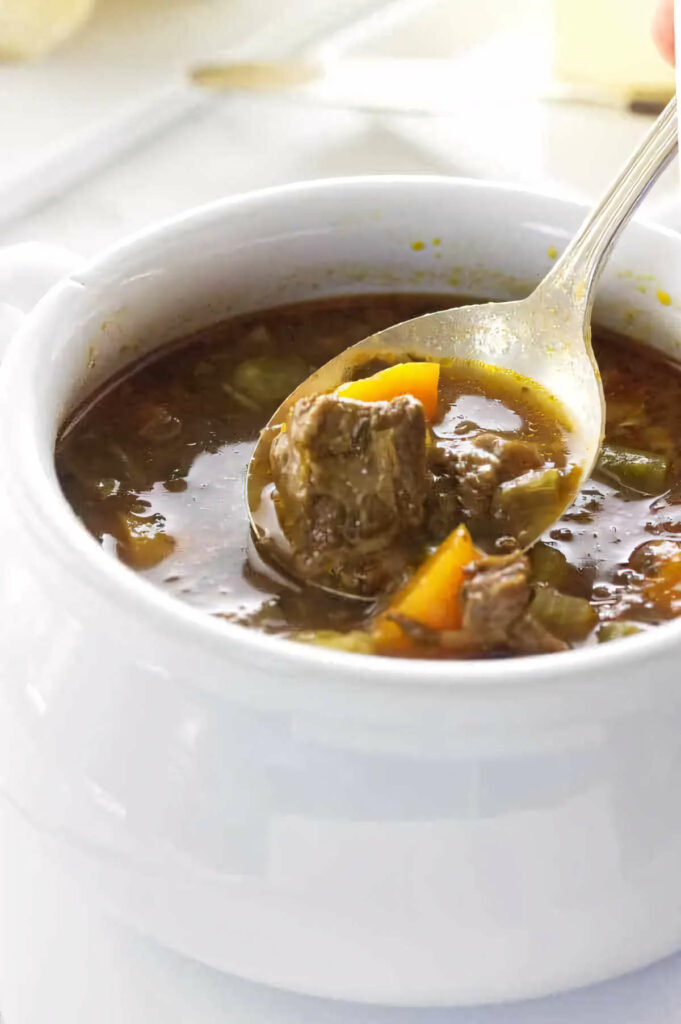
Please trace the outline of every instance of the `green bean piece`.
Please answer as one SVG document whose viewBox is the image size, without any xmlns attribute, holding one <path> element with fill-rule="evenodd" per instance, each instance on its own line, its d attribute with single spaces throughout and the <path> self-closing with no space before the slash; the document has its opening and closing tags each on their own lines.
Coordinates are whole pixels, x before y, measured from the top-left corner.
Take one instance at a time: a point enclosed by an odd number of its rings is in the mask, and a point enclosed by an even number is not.
<svg viewBox="0 0 681 1024">
<path fill-rule="evenodd" d="M 556 519 L 559 511 L 559 491 L 561 480 L 561 474 L 555 467 L 545 469 L 531 470 L 509 481 L 503 483 L 498 487 L 493 504 L 493 512 L 497 518 L 501 518 L 510 533 L 522 544 L 528 532 L 535 536 Z"/>
<path fill-rule="evenodd" d="M 597 470 L 621 485 L 647 495 L 660 495 L 667 489 L 667 478 L 669 470 L 669 459 L 666 455 L 610 444 L 604 444 L 597 465 Z"/>
<path fill-rule="evenodd" d="M 556 548 L 544 542 L 540 541 L 534 545 L 529 553 L 531 562 L 532 578 L 535 582 L 549 584 L 558 589 L 564 584 L 569 572 L 569 564 L 564 554 Z"/>
<path fill-rule="evenodd" d="M 247 359 L 238 364 L 233 373 L 232 386 L 235 391 L 245 396 L 262 408 L 276 407 L 305 379 L 309 371 L 308 365 L 302 357 L 296 355 L 278 356 L 263 355 Z"/>
<path fill-rule="evenodd" d="M 641 626 L 636 623 L 624 620 L 604 623 L 598 630 L 597 637 L 599 643 L 608 642 L 641 633 L 643 630 Z"/>
<path fill-rule="evenodd" d="M 598 621 L 597 612 L 586 599 L 562 594 L 553 587 L 546 585 L 538 586 L 530 605 L 530 612 L 546 629 L 560 639 L 567 641 L 583 640 L 591 631 Z"/>
</svg>

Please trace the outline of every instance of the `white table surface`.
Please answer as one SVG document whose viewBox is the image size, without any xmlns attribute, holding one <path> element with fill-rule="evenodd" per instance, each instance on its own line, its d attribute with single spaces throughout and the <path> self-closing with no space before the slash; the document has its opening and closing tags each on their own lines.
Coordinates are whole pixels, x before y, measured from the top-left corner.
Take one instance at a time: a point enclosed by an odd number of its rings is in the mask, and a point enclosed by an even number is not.
<svg viewBox="0 0 681 1024">
<path fill-rule="evenodd" d="M 679 1024 L 681 1020 L 681 954 L 621 979 L 558 996 L 510 1005 L 454 1009 L 398 1009 L 346 1004 L 286 993 L 224 975 L 159 949 L 144 938 L 130 934 L 76 898 L 72 904 L 68 889 L 78 893 L 73 880 L 67 881 L 40 860 L 32 861 L 29 847 L 25 856 L 14 871 L 29 871 L 38 920 L 28 920 L 12 939 L 18 949 L 30 951 L 30 957 L 41 965 L 42 990 L 32 994 L 29 1020 L 59 1024 Z M 52 927 L 42 927 L 39 908 L 56 893 L 70 909 L 57 937 Z M 58 1020 L 52 1015 L 54 993 L 69 993 Z M 15 1024 L 8 1008 L 6 1024 Z"/>
<path fill-rule="evenodd" d="M 174 88 L 179 70 L 189 61 L 224 49 L 238 51 L 256 31 L 263 54 L 286 48 L 295 40 L 296 26 L 291 27 L 291 6 L 268 0 L 104 0 L 97 16 L 82 37 L 43 65 L 15 69 L 0 68 L 0 244 L 31 240 L 55 242 L 88 256 L 134 230 L 193 205 L 250 188 L 313 177 L 366 173 L 449 173 L 498 178 L 574 196 L 594 197 L 646 127 L 644 119 L 607 110 L 527 106 L 513 118 L 486 108 L 484 118 L 466 106 L 449 117 L 422 120 L 316 109 L 252 99 L 191 102 Z M 208 1024 L 436 1024 L 681 1024 L 681 956 L 624 979 L 560 997 L 517 1006 L 455 1011 L 424 1011 L 350 1007 L 287 995 L 236 980 L 224 983 L 196 965 L 177 963 L 177 976 L 186 996 L 191 1021 Z M 21 185 L 58 151 L 70 152 L 115 119 L 146 110 L 136 143 L 111 162 L 97 160 L 78 183 L 45 197 L 38 206 L 15 208 L 1 197 L 21 196 Z M 397 26 L 375 45 L 385 52 L 412 54 L 427 51 L 434 37 L 444 49 L 455 0 L 423 1 L 421 22 Z M 142 940 L 133 940 L 136 982 L 146 990 L 149 1024 L 161 1024 L 168 1010 L 155 979 L 155 956 Z M 507 5 L 505 31 L 542 31 L 543 0 Z M 648 202 L 647 215 L 675 222 L 676 178 L 672 172 Z M 457 36 L 457 45 L 473 45 L 484 33 L 494 0 L 479 0 L 470 12 L 469 37 Z M 149 132 L 148 109 L 160 111 L 158 131 Z M 54 969 L 59 970 L 59 953 L 55 950 Z M 94 953 L 90 970 L 98 970 Z M 97 925 L 89 923 L 90 940 Z"/>
<path fill-rule="evenodd" d="M 43 63 L 21 67 L 0 66 L 0 243 L 38 239 L 67 245 L 86 255 L 155 220 L 218 197 L 249 189 L 303 178 L 366 173 L 449 173 L 507 180 L 576 197 L 594 198 L 646 128 L 645 118 L 604 109 L 528 104 L 510 111 L 478 96 L 477 106 L 465 101 L 451 116 L 426 119 L 378 116 L 295 106 L 284 101 L 201 99 L 177 88 L 187 65 L 216 53 L 277 55 L 291 50 L 297 38 L 335 20 L 332 14 L 345 6 L 359 13 L 380 6 L 380 0 L 301 0 L 101 0 L 95 17 L 81 37 Z M 548 59 L 547 0 L 517 0 L 508 6 L 487 0 L 391 0 L 394 10 L 414 8 L 418 16 L 402 20 L 363 50 L 404 55 L 450 55 L 488 46 L 489 24 L 497 23 L 496 56 L 516 64 L 537 63 L 537 76 Z M 675 198 L 676 177 L 670 173 L 646 202 L 644 215 L 668 217 L 665 207 Z M 72 188 L 55 188 L 72 154 L 87 172 Z M 107 160 L 107 146 L 119 146 L 126 126 L 135 145 Z M 120 126 L 111 139 L 106 133 L 112 124 Z M 507 68 L 499 71 L 501 91 Z"/>
</svg>

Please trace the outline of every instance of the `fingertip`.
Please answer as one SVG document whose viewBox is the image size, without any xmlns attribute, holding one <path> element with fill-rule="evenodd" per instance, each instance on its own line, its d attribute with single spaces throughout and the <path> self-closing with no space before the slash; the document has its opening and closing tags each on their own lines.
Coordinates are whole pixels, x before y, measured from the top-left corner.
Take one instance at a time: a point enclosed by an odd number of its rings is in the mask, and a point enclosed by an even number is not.
<svg viewBox="0 0 681 1024">
<path fill-rule="evenodd" d="M 674 4 L 674 0 L 659 0 L 652 22 L 652 34 L 656 45 L 662 56 L 670 63 L 675 63 Z"/>
</svg>

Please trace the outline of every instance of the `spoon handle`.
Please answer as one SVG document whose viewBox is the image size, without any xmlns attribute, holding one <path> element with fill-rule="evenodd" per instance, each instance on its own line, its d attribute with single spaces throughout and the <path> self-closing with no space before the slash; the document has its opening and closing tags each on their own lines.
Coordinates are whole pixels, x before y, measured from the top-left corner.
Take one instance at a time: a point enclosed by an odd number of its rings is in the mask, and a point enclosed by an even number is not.
<svg viewBox="0 0 681 1024">
<path fill-rule="evenodd" d="M 592 301 L 594 289 L 602 268 L 618 236 L 646 194 L 678 150 L 677 104 L 675 96 L 668 104 L 624 167 L 615 181 L 592 212 L 588 216 L 554 268 L 547 281 L 569 288 L 574 302 L 588 313 Z"/>
</svg>

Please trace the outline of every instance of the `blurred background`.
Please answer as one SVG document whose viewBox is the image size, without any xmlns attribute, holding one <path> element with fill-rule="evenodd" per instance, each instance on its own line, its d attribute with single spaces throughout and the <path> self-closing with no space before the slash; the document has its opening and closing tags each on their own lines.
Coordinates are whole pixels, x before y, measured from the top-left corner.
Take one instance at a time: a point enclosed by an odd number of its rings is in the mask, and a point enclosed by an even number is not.
<svg viewBox="0 0 681 1024">
<path fill-rule="evenodd" d="M 86 255 L 151 222 L 191 206 L 246 189 L 304 178 L 363 173 L 443 173 L 514 181 L 523 185 L 575 197 L 594 198 L 673 90 L 673 74 L 654 49 L 649 32 L 655 0 L 335 0 L 131 0 L 0 0 L 0 244 L 35 239 L 66 245 Z M 643 215 L 672 223 L 676 221 L 676 177 L 672 172 L 648 199 Z M 243 81 L 243 62 L 269 62 L 258 90 Z M 196 72 L 207 67 L 222 74 L 222 92 L 195 84 Z M 313 68 L 316 79 L 294 88 L 281 86 L 302 63 L 307 77 Z"/>
</svg>

